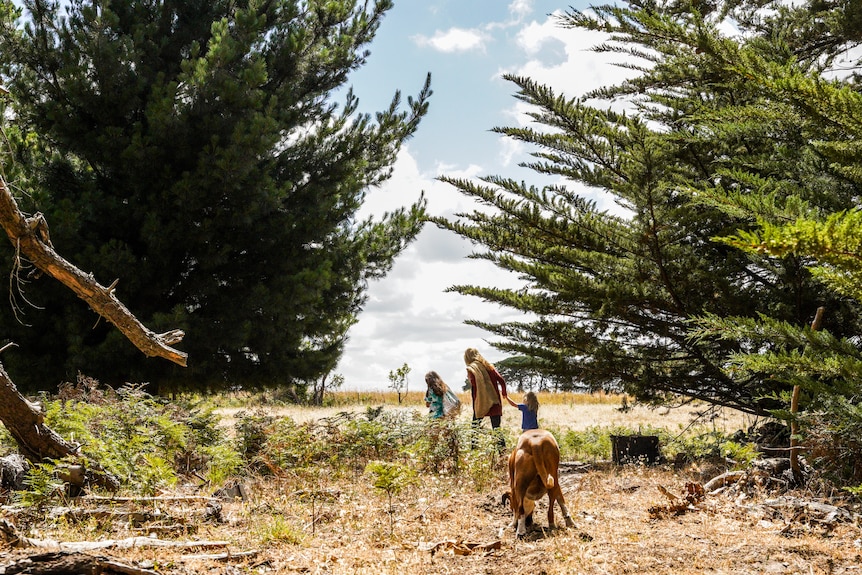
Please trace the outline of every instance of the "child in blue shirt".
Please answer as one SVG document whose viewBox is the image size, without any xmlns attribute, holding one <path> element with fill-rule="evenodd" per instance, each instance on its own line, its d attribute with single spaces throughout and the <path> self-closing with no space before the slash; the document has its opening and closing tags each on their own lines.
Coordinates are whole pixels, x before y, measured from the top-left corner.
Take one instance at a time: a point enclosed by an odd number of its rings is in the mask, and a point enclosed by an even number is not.
<svg viewBox="0 0 862 575">
<path fill-rule="evenodd" d="M 512 407 L 516 407 L 522 412 L 522 431 L 530 430 L 539 428 L 537 416 L 539 405 L 537 398 L 534 392 L 530 391 L 525 394 L 524 399 L 525 403 L 521 404 L 517 404 L 506 395 L 506 399 Z"/>
</svg>

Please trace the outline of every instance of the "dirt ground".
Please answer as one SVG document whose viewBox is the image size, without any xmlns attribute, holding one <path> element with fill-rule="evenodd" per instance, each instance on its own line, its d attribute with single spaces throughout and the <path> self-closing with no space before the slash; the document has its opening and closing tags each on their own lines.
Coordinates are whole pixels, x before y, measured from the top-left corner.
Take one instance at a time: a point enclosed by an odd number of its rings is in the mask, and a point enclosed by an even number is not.
<svg viewBox="0 0 862 575">
<path fill-rule="evenodd" d="M 349 479 L 250 478 L 245 481 L 245 499 L 219 500 L 220 512 L 214 502 L 201 499 L 160 499 L 144 502 L 84 501 L 69 506 L 113 511 L 83 519 L 61 509 L 50 510 L 25 533 L 30 539 L 66 541 L 118 541 L 139 535 L 189 546 L 168 548 L 137 546 L 121 549 L 116 546 L 86 551 L 93 556 L 111 558 L 129 568 L 105 573 L 228 574 L 253 573 L 362 574 L 470 574 L 521 575 L 654 573 L 671 574 L 862 574 L 862 539 L 857 516 L 840 505 L 841 513 L 817 513 L 777 505 L 778 493 L 743 484 L 731 485 L 672 512 L 666 509 L 674 502 L 660 489 L 684 499 L 687 484 L 703 483 L 717 471 L 695 466 L 686 468 L 600 465 L 562 467 L 560 481 L 576 526 L 547 530 L 546 505 L 540 502 L 535 515 L 539 528 L 520 541 L 509 526 L 512 512 L 500 502 L 506 487 L 503 457 L 489 478 L 471 479 L 422 475 L 419 482 L 393 499 L 391 516 L 386 496 L 375 490 L 365 474 Z M 63 546 L 18 549 L 7 543 L 0 554 L 0 573 L 12 573 L 24 557 Z M 823 502 L 807 492 L 782 493 L 796 502 Z M 142 513 L 144 522 L 119 513 L 130 509 Z M 26 519 L 6 512 L 7 522 L 23 525 Z"/>
</svg>

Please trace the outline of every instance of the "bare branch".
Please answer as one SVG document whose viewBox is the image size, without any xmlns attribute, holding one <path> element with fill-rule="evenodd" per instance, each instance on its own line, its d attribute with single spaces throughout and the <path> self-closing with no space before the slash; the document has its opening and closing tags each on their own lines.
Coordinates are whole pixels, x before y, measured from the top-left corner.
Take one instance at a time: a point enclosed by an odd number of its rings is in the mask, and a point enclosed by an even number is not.
<svg viewBox="0 0 862 575">
<path fill-rule="evenodd" d="M 156 334 L 144 326 L 113 294 L 113 288 L 118 280 L 108 287 L 101 286 L 91 274 L 86 274 L 57 254 L 50 242 L 47 224 L 40 213 L 28 218 L 21 212 L 4 179 L 0 178 L 0 224 L 5 230 L 13 246 L 20 247 L 20 251 L 40 270 L 61 282 L 83 300 L 97 313 L 112 323 L 139 349 L 149 357 L 161 357 L 185 367 L 187 363 L 187 354 L 171 347 L 182 339 L 184 334 L 180 329 L 161 334 Z"/>
</svg>

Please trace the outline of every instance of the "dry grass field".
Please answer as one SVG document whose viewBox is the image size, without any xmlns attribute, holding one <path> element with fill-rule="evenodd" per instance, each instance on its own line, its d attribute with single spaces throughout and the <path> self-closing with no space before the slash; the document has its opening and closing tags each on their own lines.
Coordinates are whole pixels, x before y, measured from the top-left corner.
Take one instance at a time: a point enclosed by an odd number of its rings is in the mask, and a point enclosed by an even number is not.
<svg viewBox="0 0 862 575">
<path fill-rule="evenodd" d="M 109 548 L 89 552 L 110 557 L 132 568 L 121 573 L 212 574 L 272 573 L 377 575 L 462 574 L 517 575 L 610 574 L 862 574 L 862 534 L 853 514 L 826 517 L 800 507 L 781 505 L 781 501 L 823 502 L 814 493 L 804 491 L 777 493 L 755 481 L 744 481 L 686 501 L 687 485 L 702 484 L 726 468 L 704 464 L 644 466 L 595 462 L 564 467 L 559 478 L 576 526 L 548 530 L 544 502 L 535 510 L 538 528 L 519 541 L 510 527 L 511 511 L 500 502 L 506 486 L 505 453 L 491 462 L 484 477 L 425 473 L 390 502 L 366 473 L 350 477 L 284 473 L 277 476 L 243 478 L 246 497 L 221 501 L 220 521 L 205 520 L 208 500 L 172 499 L 113 504 L 116 510 L 131 505 L 138 511 L 157 511 L 164 520 L 162 527 L 135 528 L 132 521 L 53 521 L 38 536 L 62 541 L 115 540 L 141 535 L 183 543 L 173 548 L 136 546 L 125 549 Z M 540 418 L 548 428 L 583 429 L 595 426 L 661 427 L 682 432 L 698 413 L 694 406 L 671 412 L 636 408 L 622 412 L 620 397 L 567 396 L 541 396 Z M 383 394 L 370 398 L 337 398 L 337 404 L 323 409 L 261 405 L 253 407 L 307 422 L 366 405 L 385 405 L 387 409 L 425 409 L 418 394 L 399 404 L 394 396 Z M 723 413 L 706 424 L 731 431 L 752 423 L 739 414 Z M 0 564 L 10 565 L 34 550 L 5 549 Z M 503 426 L 518 429 L 515 409 L 507 409 Z M 238 407 L 224 407 L 225 425 L 230 425 Z M 189 493 L 180 485 L 171 495 Z M 211 544 L 201 548 L 191 546 L 203 540 Z"/>
<path fill-rule="evenodd" d="M 553 429 L 581 431 L 591 427 L 661 428 L 681 431 L 693 424 L 731 432 L 738 429 L 745 429 L 757 422 L 755 418 L 733 410 L 721 409 L 711 412 L 702 404 L 695 404 L 673 409 L 657 408 L 635 405 L 623 410 L 623 397 L 618 395 L 563 393 L 538 393 L 540 425 Z M 254 410 L 273 415 L 290 417 L 299 423 L 332 416 L 345 411 L 362 411 L 367 406 L 383 406 L 388 409 L 414 410 L 424 413 L 423 392 L 408 392 L 400 403 L 395 392 L 339 392 L 331 395 L 327 407 L 288 405 L 257 401 L 254 405 Z M 520 428 L 520 412 L 506 405 L 501 426 L 515 431 Z M 219 410 L 227 427 L 233 426 L 236 412 L 250 410 L 249 405 L 241 407 L 224 407 Z M 459 392 L 464 408 L 458 418 L 467 422 L 471 417 L 468 392 Z M 514 392 L 509 396 L 516 402 L 522 401 L 522 394 Z"/>
</svg>

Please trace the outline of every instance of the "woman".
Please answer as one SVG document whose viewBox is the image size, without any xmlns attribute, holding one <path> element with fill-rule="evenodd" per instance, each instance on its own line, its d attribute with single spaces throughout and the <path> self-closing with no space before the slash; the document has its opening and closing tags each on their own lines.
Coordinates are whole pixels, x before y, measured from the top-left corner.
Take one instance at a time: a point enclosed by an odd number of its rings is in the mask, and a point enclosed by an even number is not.
<svg viewBox="0 0 862 575">
<path fill-rule="evenodd" d="M 502 404 L 501 393 L 503 398 L 507 398 L 505 381 L 492 364 L 485 359 L 475 348 L 468 348 L 464 354 L 464 360 L 467 367 L 467 372 L 471 387 L 471 393 L 473 401 L 473 427 L 478 427 L 484 417 L 489 417 L 493 429 L 499 429 L 502 415 Z M 504 444 L 504 440 L 501 435 L 500 440 Z"/>
</svg>

